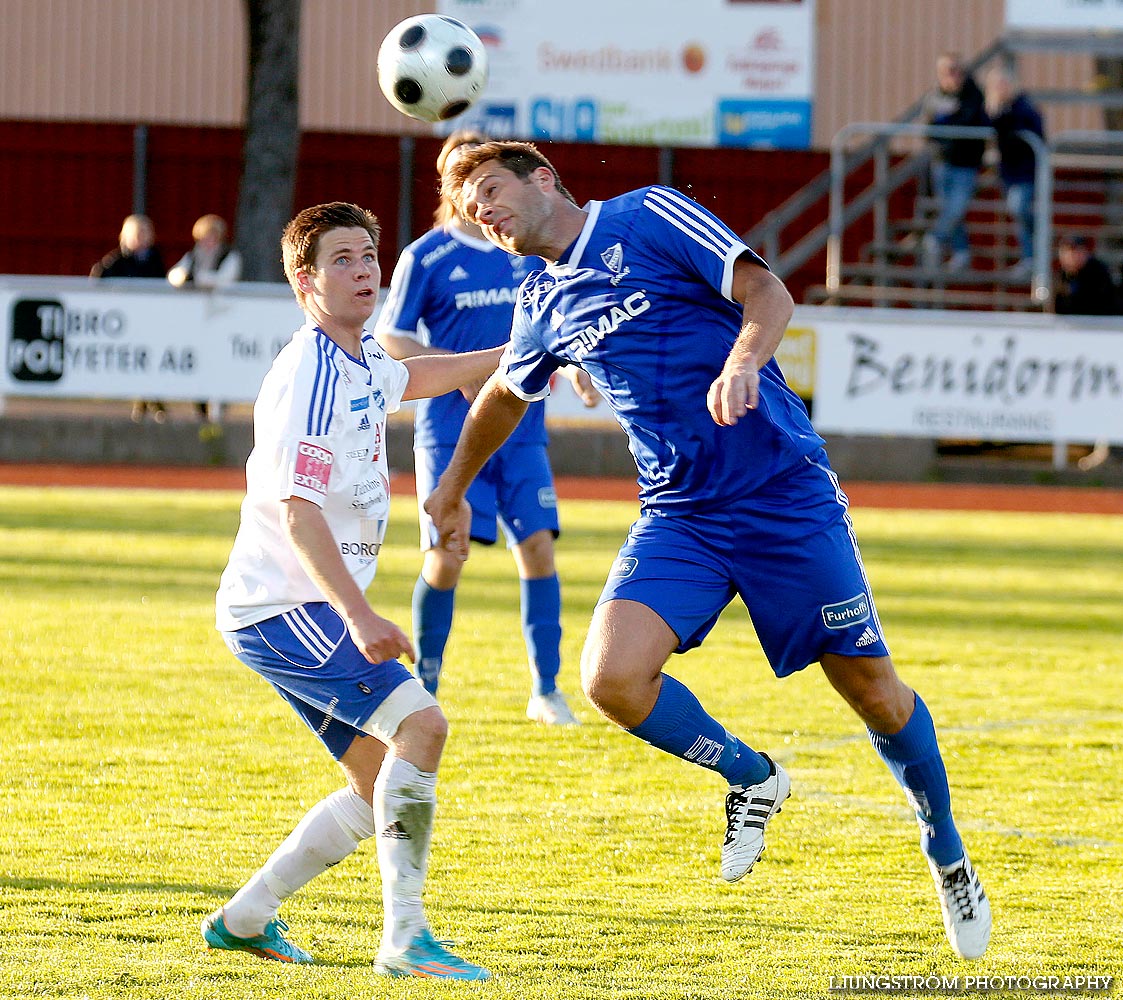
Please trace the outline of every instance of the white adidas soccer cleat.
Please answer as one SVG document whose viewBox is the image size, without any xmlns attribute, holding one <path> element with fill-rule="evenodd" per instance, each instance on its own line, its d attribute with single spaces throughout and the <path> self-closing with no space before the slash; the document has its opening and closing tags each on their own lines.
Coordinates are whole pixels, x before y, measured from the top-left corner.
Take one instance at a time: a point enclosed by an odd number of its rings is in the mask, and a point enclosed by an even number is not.
<svg viewBox="0 0 1123 1000">
<path fill-rule="evenodd" d="M 790 779 L 786 771 L 762 753 L 771 766 L 771 772 L 765 780 L 755 785 L 732 785 L 726 798 L 726 811 L 727 825 L 721 856 L 721 874 L 726 881 L 735 882 L 750 872 L 764 850 L 764 829 L 769 819 L 781 810 L 782 804 L 790 794 Z"/>
<path fill-rule="evenodd" d="M 529 719 L 545 725 L 580 725 L 579 721 L 571 710 L 564 696 L 560 690 L 556 689 L 548 694 L 531 696 L 527 706 L 526 714 Z"/>
<path fill-rule="evenodd" d="M 976 959 L 982 957 L 988 946 L 992 924 L 990 905 L 979 879 L 966 855 L 961 860 L 943 868 L 929 860 L 929 865 L 938 893 L 947 937 L 952 948 L 962 959 Z"/>
</svg>

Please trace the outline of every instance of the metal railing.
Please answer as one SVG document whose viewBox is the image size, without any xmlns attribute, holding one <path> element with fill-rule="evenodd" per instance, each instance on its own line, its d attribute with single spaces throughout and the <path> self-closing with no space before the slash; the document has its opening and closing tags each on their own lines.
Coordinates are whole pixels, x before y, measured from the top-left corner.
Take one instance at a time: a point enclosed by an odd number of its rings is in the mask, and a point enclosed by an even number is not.
<svg viewBox="0 0 1123 1000">
<path fill-rule="evenodd" d="M 875 242 L 884 246 L 888 231 L 888 197 L 928 165 L 929 157 L 926 152 L 916 154 L 889 170 L 890 139 L 905 136 L 933 139 L 987 139 L 995 137 L 996 131 L 988 126 L 944 126 L 903 123 L 879 123 L 865 122 L 846 125 L 835 135 L 830 148 L 830 178 L 826 281 L 827 292 L 837 292 L 840 284 L 842 261 L 842 239 L 844 231 L 854 220 L 871 210 L 874 214 Z M 1033 269 L 1030 279 L 1030 298 L 1038 305 L 1046 304 L 1051 294 L 1052 165 L 1049 146 L 1035 133 L 1020 130 L 1017 135 L 1030 145 L 1035 155 L 1035 168 Z M 873 135 L 874 182 L 866 191 L 846 202 L 847 146 L 854 136 Z"/>
<path fill-rule="evenodd" d="M 743 235 L 744 242 L 751 247 L 760 247 L 771 269 L 781 278 L 787 278 L 822 250 L 827 236 L 827 227 L 825 223 L 816 226 L 787 249 L 781 249 L 781 235 L 788 226 L 802 217 L 829 192 L 830 174 L 828 170 L 814 178 L 768 214 L 766 218 Z M 1008 40 L 998 37 L 964 66 L 968 73 L 973 73 L 996 57 L 1006 57 Z M 924 113 L 927 98 L 924 94 L 892 121 L 895 125 L 913 123 Z M 861 169 L 875 156 L 876 142 L 871 142 L 855 152 L 849 166 L 852 172 Z"/>
</svg>

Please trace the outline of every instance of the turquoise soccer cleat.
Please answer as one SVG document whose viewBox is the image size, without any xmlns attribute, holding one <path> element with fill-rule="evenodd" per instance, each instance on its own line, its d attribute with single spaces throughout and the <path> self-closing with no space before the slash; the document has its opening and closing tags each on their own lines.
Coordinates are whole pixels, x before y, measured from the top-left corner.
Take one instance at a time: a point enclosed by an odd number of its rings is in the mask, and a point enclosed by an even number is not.
<svg viewBox="0 0 1123 1000">
<path fill-rule="evenodd" d="M 313 956 L 284 937 L 284 932 L 288 931 L 288 925 L 279 917 L 269 920 L 261 934 L 246 938 L 235 936 L 227 929 L 221 909 L 204 918 L 201 927 L 202 936 L 211 949 L 244 951 L 269 960 L 298 964 L 313 963 Z"/>
<path fill-rule="evenodd" d="M 378 957 L 373 970 L 378 974 L 393 977 L 418 977 L 451 980 L 481 981 L 490 978 L 490 972 L 481 966 L 475 965 L 449 952 L 442 943 L 434 939 L 429 929 L 421 929 L 404 952 L 390 957 Z"/>
</svg>

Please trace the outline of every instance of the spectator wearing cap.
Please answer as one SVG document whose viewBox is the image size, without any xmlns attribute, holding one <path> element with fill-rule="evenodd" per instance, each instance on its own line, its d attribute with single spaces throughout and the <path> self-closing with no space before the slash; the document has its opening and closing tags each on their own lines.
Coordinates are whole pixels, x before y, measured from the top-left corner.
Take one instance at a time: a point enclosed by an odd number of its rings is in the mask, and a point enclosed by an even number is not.
<svg viewBox="0 0 1123 1000">
<path fill-rule="evenodd" d="M 1058 242 L 1058 256 L 1060 271 L 1054 299 L 1054 310 L 1057 314 L 1074 315 L 1116 315 L 1119 311 L 1119 292 L 1106 264 L 1094 254 L 1090 238 L 1080 235 L 1065 235 Z"/>
</svg>

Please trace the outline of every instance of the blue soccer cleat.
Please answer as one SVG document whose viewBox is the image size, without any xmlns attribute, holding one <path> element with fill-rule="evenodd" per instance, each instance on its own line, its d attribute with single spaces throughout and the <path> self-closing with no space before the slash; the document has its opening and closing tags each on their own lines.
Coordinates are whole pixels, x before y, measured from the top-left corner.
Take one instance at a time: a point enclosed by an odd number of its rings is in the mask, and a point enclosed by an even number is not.
<svg viewBox="0 0 1123 1000">
<path fill-rule="evenodd" d="M 284 932 L 288 931 L 288 925 L 279 917 L 269 920 L 261 934 L 246 938 L 235 936 L 227 929 L 221 909 L 204 918 L 201 927 L 202 936 L 211 949 L 245 951 L 265 959 L 287 963 L 304 964 L 313 962 L 313 956 L 284 937 Z"/>
<path fill-rule="evenodd" d="M 443 944 L 435 939 L 426 927 L 419 931 L 405 951 L 395 956 L 378 958 L 374 966 L 376 974 L 393 977 L 417 977 L 456 980 L 478 981 L 490 979 L 490 972 L 486 969 L 462 959 L 448 951 Z"/>
</svg>

